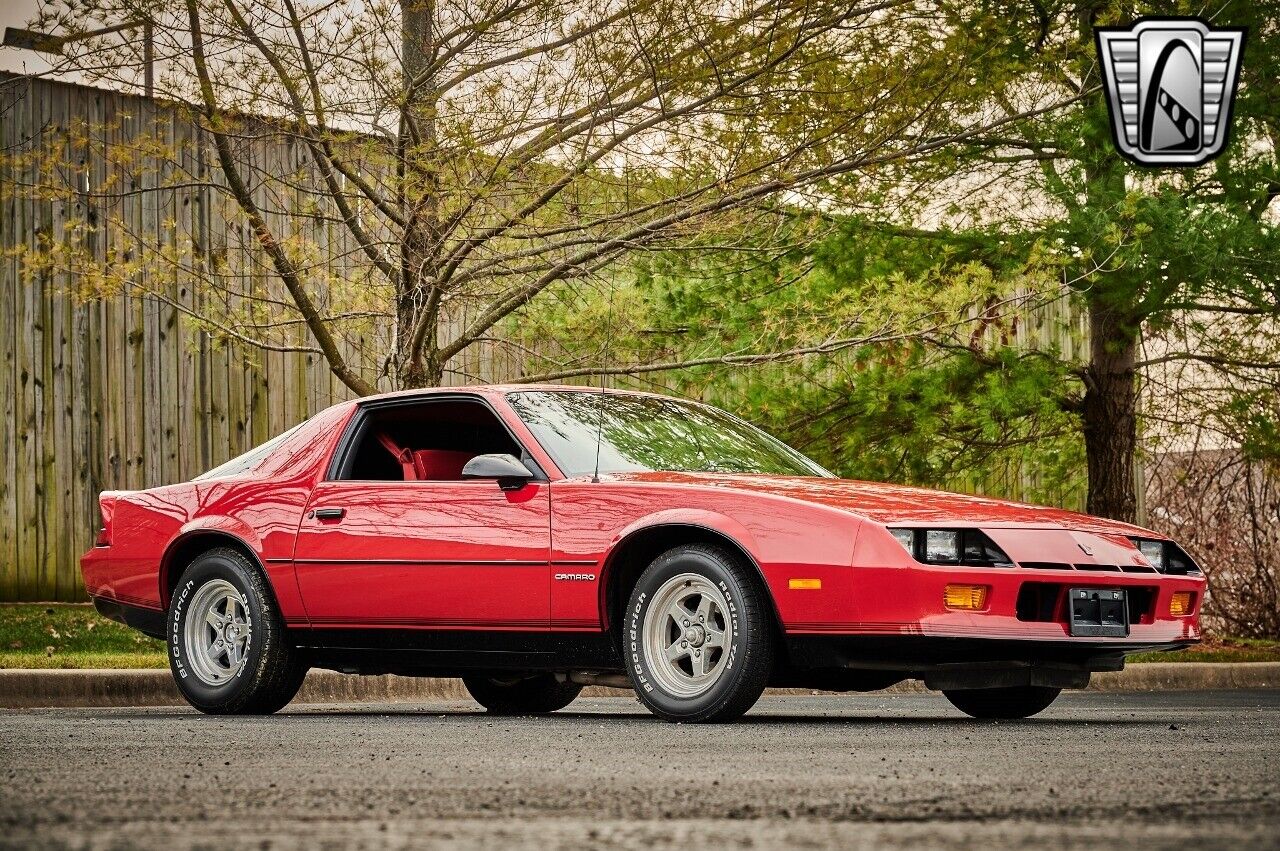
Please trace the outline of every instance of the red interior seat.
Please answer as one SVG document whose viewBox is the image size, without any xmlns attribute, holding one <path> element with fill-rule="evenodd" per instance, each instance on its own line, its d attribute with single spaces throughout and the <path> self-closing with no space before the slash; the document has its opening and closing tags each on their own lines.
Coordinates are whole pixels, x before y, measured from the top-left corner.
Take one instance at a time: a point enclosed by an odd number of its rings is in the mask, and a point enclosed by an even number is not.
<svg viewBox="0 0 1280 851">
<path fill-rule="evenodd" d="M 388 452 L 394 456 L 402 468 L 405 481 L 460 481 L 463 467 L 475 454 L 463 451 L 421 449 L 416 451 L 400 447 L 386 432 L 380 432 L 375 436 Z"/>
<path fill-rule="evenodd" d="M 421 449 L 412 452 L 416 476 L 419 480 L 452 481 L 460 480 L 463 467 L 475 454 L 461 451 Z"/>
</svg>

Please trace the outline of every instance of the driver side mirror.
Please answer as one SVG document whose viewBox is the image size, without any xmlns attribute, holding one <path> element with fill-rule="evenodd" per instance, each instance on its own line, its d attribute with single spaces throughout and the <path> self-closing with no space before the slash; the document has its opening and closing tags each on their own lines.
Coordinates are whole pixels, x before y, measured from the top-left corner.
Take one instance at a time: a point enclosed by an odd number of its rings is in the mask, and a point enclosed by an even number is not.
<svg viewBox="0 0 1280 851">
<path fill-rule="evenodd" d="M 527 484 L 535 475 L 519 460 L 510 454 L 502 453 L 477 455 L 466 462 L 461 472 L 462 479 L 496 479 L 501 490 L 518 490 Z"/>
</svg>

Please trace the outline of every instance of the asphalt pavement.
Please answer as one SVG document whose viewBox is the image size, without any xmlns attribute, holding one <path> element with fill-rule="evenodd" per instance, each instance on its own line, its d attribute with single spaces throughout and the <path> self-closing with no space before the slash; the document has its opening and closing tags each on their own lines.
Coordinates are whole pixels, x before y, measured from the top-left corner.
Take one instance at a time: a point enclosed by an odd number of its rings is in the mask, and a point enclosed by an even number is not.
<svg viewBox="0 0 1280 851">
<path fill-rule="evenodd" d="M 171 848 L 417 847 L 636 848 L 713 846 L 874 848 L 1056 847 L 1105 848 L 1280 848 L 1280 689 L 1206 692 L 1068 693 L 1036 720 L 997 723 L 971 721 L 934 695 L 766 697 L 741 723 L 715 726 L 672 725 L 652 718 L 631 698 L 583 699 L 550 718 L 489 718 L 471 704 L 309 706 L 266 718 L 213 718 L 178 709 L 68 709 L 0 711 L 0 847 Z"/>
</svg>

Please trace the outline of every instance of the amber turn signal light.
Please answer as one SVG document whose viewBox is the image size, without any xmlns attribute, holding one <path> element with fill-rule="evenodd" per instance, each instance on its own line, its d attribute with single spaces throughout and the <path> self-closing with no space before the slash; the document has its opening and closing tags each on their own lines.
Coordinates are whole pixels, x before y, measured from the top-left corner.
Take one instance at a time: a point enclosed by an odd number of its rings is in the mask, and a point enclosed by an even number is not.
<svg viewBox="0 0 1280 851">
<path fill-rule="evenodd" d="M 822 586 L 821 579 L 813 578 L 793 578 L 789 580 L 788 586 L 790 590 L 820 590 Z"/>
<path fill-rule="evenodd" d="M 946 607 L 950 609 L 969 610 L 980 610 L 985 608 L 989 586 L 981 585 L 946 585 L 944 593 L 944 602 Z"/>
<path fill-rule="evenodd" d="M 1194 596 L 1192 592 L 1176 592 L 1171 596 L 1170 603 L 1170 616 L 1185 616 L 1191 614 L 1193 605 L 1193 600 Z"/>
</svg>

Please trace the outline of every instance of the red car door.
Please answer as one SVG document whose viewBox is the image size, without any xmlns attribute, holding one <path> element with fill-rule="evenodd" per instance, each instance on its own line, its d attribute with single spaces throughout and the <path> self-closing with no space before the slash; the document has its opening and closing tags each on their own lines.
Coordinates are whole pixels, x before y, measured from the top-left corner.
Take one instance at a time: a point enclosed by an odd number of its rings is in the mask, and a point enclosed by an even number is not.
<svg viewBox="0 0 1280 851">
<path fill-rule="evenodd" d="M 534 481 L 517 490 L 501 490 L 494 480 L 455 481 L 325 481 L 315 488 L 299 529 L 295 549 L 296 576 L 307 614 L 314 627 L 395 627 L 451 629 L 547 629 L 549 624 L 549 493 L 547 483 Z"/>
</svg>

